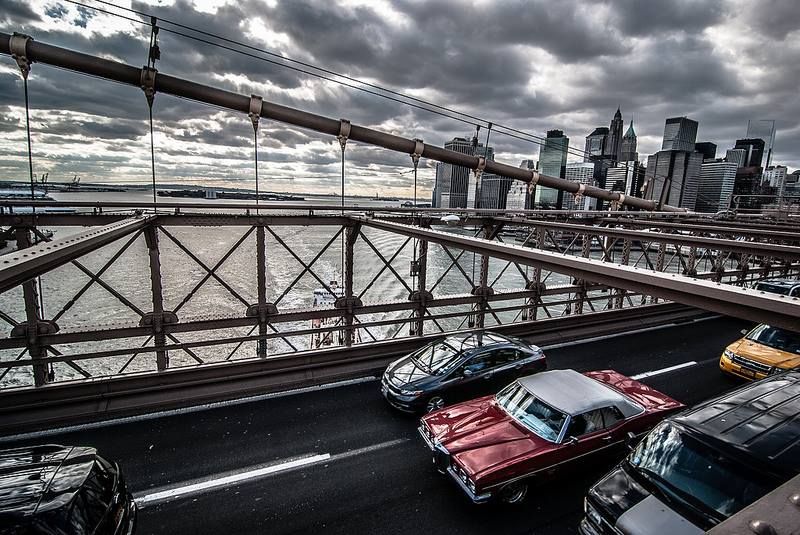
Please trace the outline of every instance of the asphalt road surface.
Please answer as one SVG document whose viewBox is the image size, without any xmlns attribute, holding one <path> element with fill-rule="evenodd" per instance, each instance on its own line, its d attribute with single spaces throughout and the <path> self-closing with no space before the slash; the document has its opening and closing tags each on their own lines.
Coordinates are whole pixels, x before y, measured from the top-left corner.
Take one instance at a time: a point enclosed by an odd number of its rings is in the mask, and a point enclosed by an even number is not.
<svg viewBox="0 0 800 535">
<path fill-rule="evenodd" d="M 1 441 L 0 448 L 40 442 L 95 446 L 103 455 L 120 463 L 140 508 L 137 534 L 309 533 L 458 534 L 575 533 L 582 514 L 582 499 L 588 487 L 614 465 L 611 461 L 586 461 L 581 471 L 534 491 L 521 506 L 472 505 L 452 481 L 434 470 L 429 451 L 416 433 L 417 419 L 393 411 L 382 399 L 376 379 L 351 384 L 161 416 Z M 721 374 L 717 361 L 724 346 L 739 337 L 747 323 L 731 319 L 713 319 L 546 350 L 549 368 L 612 369 L 631 376 L 692 362 L 696 363 L 644 378 L 640 380 L 690 405 L 742 384 Z"/>
</svg>

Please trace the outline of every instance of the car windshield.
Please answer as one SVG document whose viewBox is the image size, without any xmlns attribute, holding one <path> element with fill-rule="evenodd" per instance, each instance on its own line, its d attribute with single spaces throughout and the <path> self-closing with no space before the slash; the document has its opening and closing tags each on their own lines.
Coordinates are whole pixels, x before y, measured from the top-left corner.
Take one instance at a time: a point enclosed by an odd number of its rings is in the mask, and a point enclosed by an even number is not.
<svg viewBox="0 0 800 535">
<path fill-rule="evenodd" d="M 447 371 L 458 355 L 457 351 L 445 342 L 436 342 L 424 347 L 410 355 L 415 364 L 428 373 L 432 374 L 441 375 Z"/>
<path fill-rule="evenodd" d="M 517 420 L 539 436 L 551 442 L 556 442 L 566 419 L 565 414 L 538 399 L 516 381 L 499 392 L 496 396 L 497 403 L 512 417 Z"/>
<path fill-rule="evenodd" d="M 672 501 L 677 500 L 704 515 L 723 520 L 761 497 L 777 485 L 758 473 L 712 449 L 669 423 L 662 423 L 649 433 L 630 455 L 627 462 L 635 468 L 654 486 L 661 492 L 668 494 Z"/>
<path fill-rule="evenodd" d="M 800 353 L 800 334 L 762 324 L 751 331 L 746 337 L 746 339 L 783 351 L 793 353 Z"/>
</svg>

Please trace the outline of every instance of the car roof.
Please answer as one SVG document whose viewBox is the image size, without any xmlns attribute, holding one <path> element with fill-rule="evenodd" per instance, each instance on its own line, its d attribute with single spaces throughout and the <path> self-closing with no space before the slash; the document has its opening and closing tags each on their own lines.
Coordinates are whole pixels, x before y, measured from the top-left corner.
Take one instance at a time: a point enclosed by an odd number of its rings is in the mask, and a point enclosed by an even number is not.
<svg viewBox="0 0 800 535">
<path fill-rule="evenodd" d="M 460 352 L 466 352 L 472 350 L 500 344 L 518 344 L 517 342 L 507 337 L 497 333 L 491 332 L 474 332 L 472 333 L 465 333 L 452 335 L 445 338 L 444 341 L 455 349 Z"/>
<path fill-rule="evenodd" d="M 782 288 L 791 288 L 800 285 L 800 280 L 792 279 L 768 279 L 766 280 L 758 281 L 755 288 L 768 290 L 768 287 Z"/>
<path fill-rule="evenodd" d="M 570 415 L 575 415 L 599 408 L 611 406 L 616 406 L 628 417 L 631 413 L 631 402 L 620 393 L 596 380 L 574 370 L 567 369 L 563 370 L 551 370 L 518 379 L 519 384 L 529 392 L 546 403 Z M 639 408 L 636 412 L 642 412 Z"/>
<path fill-rule="evenodd" d="M 96 457 L 96 449 L 86 447 L 68 447 L 57 445 L 41 445 L 0 451 L 0 525 L 8 523 L 3 519 L 17 518 L 34 514 L 39 511 L 60 507 L 69 502 L 74 494 L 83 483 Z M 59 470 L 66 464 L 70 465 L 67 474 L 59 474 Z"/>
<path fill-rule="evenodd" d="M 800 372 L 793 371 L 769 377 L 709 401 L 675 416 L 671 419 L 698 435 L 710 437 L 715 443 L 727 445 L 783 472 L 800 473 Z"/>
</svg>

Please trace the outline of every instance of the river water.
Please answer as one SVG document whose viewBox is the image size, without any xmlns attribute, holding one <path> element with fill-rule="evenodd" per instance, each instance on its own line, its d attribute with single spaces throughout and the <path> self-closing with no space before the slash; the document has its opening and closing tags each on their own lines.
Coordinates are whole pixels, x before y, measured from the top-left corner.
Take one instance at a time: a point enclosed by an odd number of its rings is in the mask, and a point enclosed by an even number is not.
<svg viewBox="0 0 800 535">
<path fill-rule="evenodd" d="M 59 314 L 57 322 L 62 331 L 102 328 L 106 326 L 137 324 L 141 316 L 96 283 L 71 304 L 73 297 L 91 279 L 73 265 L 66 265 L 41 276 L 42 301 L 45 317 L 50 319 Z M 164 233 L 159 233 L 165 311 L 180 308 L 178 315 L 181 321 L 211 317 L 241 316 L 247 307 L 216 281 L 211 278 L 186 300 L 187 296 L 207 274 L 206 270 L 193 260 Z M 267 232 L 267 301 L 277 302 L 281 312 L 311 308 L 314 291 L 322 285 L 308 272 L 282 297 L 283 292 L 302 271 L 302 265 Z M 144 239 L 141 235 L 102 275 L 102 279 L 143 312 L 152 311 L 148 257 Z M 359 238 L 355 248 L 354 288 L 365 304 L 408 299 L 408 291 L 388 269 L 373 281 L 384 265 L 367 243 Z M 168 227 L 164 229 L 211 268 L 247 232 L 248 227 Z M 250 304 L 257 301 L 256 244 L 254 231 L 219 268 L 216 273 Z M 278 226 L 270 228 L 305 262 L 309 263 L 339 229 L 331 226 Z M 94 375 L 152 370 L 156 366 L 154 353 L 142 353 L 130 361 L 128 356 L 81 361 L 80 365 Z M 144 190 L 120 193 L 50 193 L 58 201 L 149 202 L 153 196 Z M 325 282 L 341 279 L 341 239 L 337 238 L 311 268 Z M 507 262 L 490 259 L 489 280 L 497 291 L 524 289 L 524 278 L 513 265 L 500 275 Z M 363 233 L 388 260 L 405 241 L 405 237 L 364 227 Z M 143 345 L 147 338 L 92 343 L 66 344 L 56 348 L 65 354 Z M 467 294 L 471 287 L 459 270 L 453 268 L 432 291 L 435 296 Z M 428 287 L 432 286 L 451 264 L 451 259 L 439 245 L 430 244 L 428 258 Z M 99 271 L 129 238 L 125 238 L 84 256 L 79 261 L 93 272 Z M 18 321 L 24 321 L 25 315 L 21 286 L 0 295 L 0 309 Z M 411 240 L 392 261 L 392 265 L 408 286 L 413 287 L 409 271 L 414 249 Z M 182 342 L 247 335 L 250 327 L 221 331 L 178 334 L 175 339 Z M 192 350 L 205 362 L 225 360 L 238 345 L 230 344 Z M 32 381 L 29 368 L 15 368 L 0 379 L 0 387 L 29 385 Z M 362 341 L 386 338 L 395 334 L 399 326 L 391 325 L 358 330 Z M 477 280 L 481 258 L 465 252 L 458 263 L 466 273 Z M 396 207 L 401 203 L 354 198 L 346 201 L 365 208 Z M 181 350 L 170 353 L 170 366 L 194 365 L 197 361 Z M 54 370 L 57 381 L 82 376 L 66 364 L 56 364 Z M 361 322 L 407 317 L 408 313 L 399 312 L 358 316 Z M 304 204 L 329 205 L 335 210 L 340 201 L 331 197 L 306 197 Z M 270 355 L 291 350 L 287 342 L 277 338 L 267 344 Z M 233 354 L 232 359 L 253 357 L 256 343 L 245 343 Z M 53 227 L 55 240 L 86 229 L 78 227 Z M 299 349 L 309 348 L 310 336 L 288 337 L 289 342 Z M 308 322 L 278 325 L 281 332 L 309 328 Z M 464 321 L 462 317 L 441 320 L 439 324 L 448 329 L 456 328 Z M 434 313 L 469 312 L 468 306 L 438 308 Z M 567 277 L 553 273 L 547 285 L 567 283 Z M 160 202 L 204 202 L 200 200 L 159 197 Z M 0 360 L 12 360 L 19 355 L 19 351 L 0 352 Z M 498 313 L 503 322 L 513 320 L 517 311 Z M 451 228 L 455 232 L 473 235 L 475 230 Z M 425 332 L 437 331 L 431 321 Z M 503 240 L 514 243 L 514 237 L 509 235 Z M 487 314 L 487 326 L 495 321 Z M 408 334 L 407 324 L 400 335 Z"/>
</svg>

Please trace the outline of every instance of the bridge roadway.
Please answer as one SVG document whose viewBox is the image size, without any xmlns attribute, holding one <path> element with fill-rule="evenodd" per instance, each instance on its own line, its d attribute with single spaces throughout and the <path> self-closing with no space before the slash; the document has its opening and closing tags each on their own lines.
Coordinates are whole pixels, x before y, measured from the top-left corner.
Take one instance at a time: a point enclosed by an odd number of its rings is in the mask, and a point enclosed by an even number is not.
<svg viewBox="0 0 800 535">
<path fill-rule="evenodd" d="M 206 409 L 32 436 L 1 439 L 0 447 L 35 443 L 90 444 L 121 464 L 133 493 L 141 503 L 138 534 L 306 533 L 493 533 L 574 533 L 582 514 L 582 499 L 587 488 L 612 465 L 607 462 L 585 464 L 585 473 L 561 481 L 532 496 L 521 507 L 471 505 L 453 483 L 433 470 L 428 451 L 416 433 L 416 419 L 391 410 L 381 398 L 376 380 L 241 403 L 222 404 Z M 718 318 L 548 350 L 549 367 L 585 370 L 612 368 L 630 376 L 694 361 L 698 364 L 641 379 L 646 383 L 690 405 L 741 384 L 722 375 L 716 362 L 725 345 L 739 337 L 745 321 Z M 258 477 L 197 492 L 197 484 L 216 485 L 220 478 L 244 472 L 246 477 L 267 466 Z M 313 454 L 320 461 L 271 473 L 302 457 L 305 464 Z M 163 498 L 165 491 L 188 487 L 196 490 L 170 499 Z"/>
</svg>

